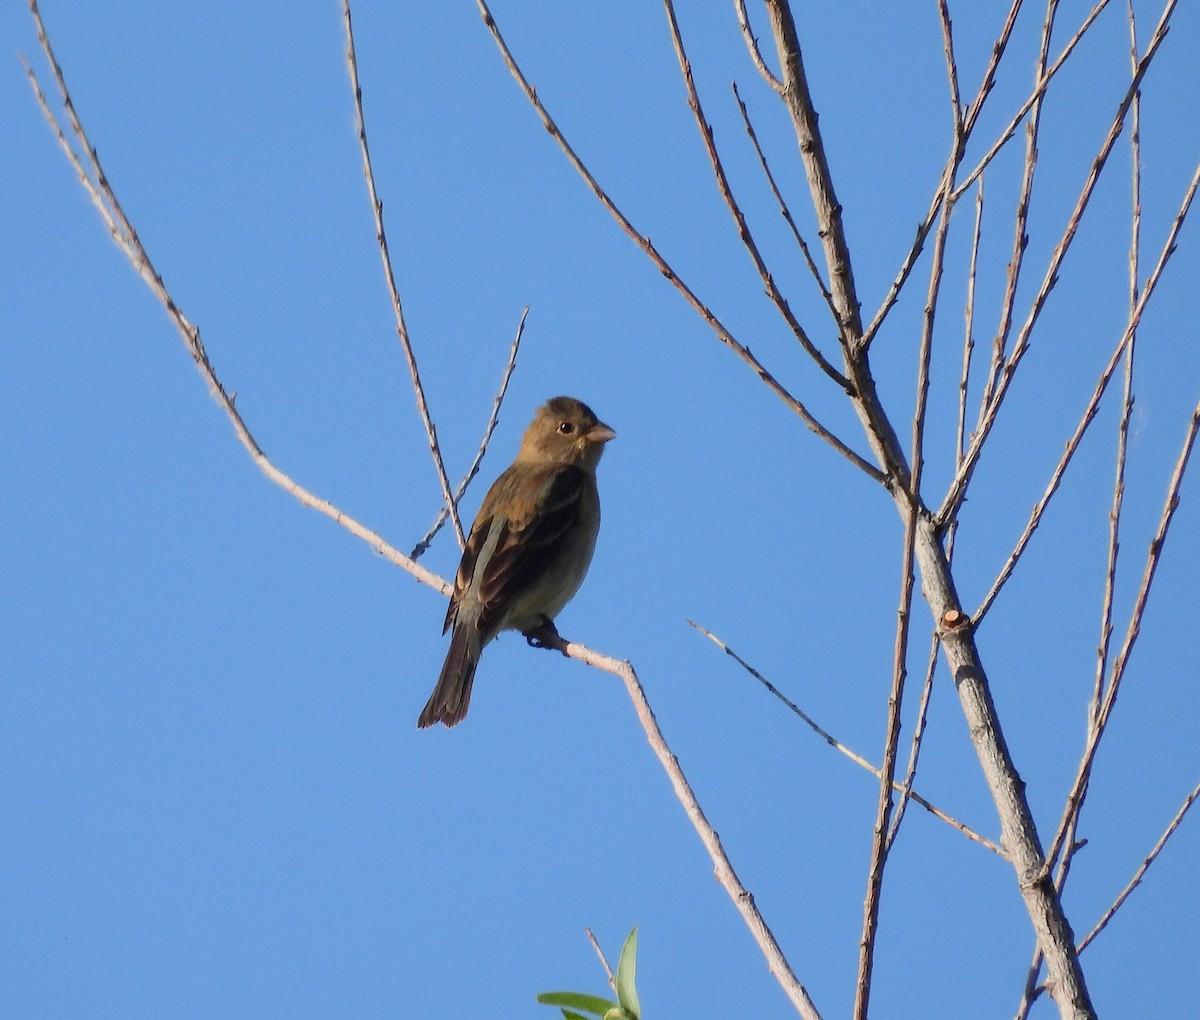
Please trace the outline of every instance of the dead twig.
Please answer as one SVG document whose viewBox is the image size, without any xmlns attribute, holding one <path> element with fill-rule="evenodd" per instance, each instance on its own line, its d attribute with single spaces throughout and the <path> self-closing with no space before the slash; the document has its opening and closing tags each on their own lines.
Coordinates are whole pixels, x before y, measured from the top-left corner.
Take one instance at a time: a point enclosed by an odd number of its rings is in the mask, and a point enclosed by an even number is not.
<svg viewBox="0 0 1200 1020">
<path fill-rule="evenodd" d="M 733 659 L 831 747 L 877 778 L 882 778 L 882 771 L 851 749 L 844 745 L 790 700 L 769 680 L 711 631 L 690 619 L 687 623 L 700 632 Z M 979 844 L 1002 858 L 1006 856 L 998 845 L 940 809 L 915 791 L 909 791 L 912 799 L 936 818 L 954 828 L 969 839 Z M 902 784 L 894 783 L 893 789 L 903 790 Z"/>
<path fill-rule="evenodd" d="M 509 352 L 508 358 L 499 388 L 493 403 L 491 411 L 482 439 L 472 463 L 460 482 L 454 494 L 453 503 L 458 506 L 468 487 L 478 472 L 498 422 L 500 410 L 513 373 L 529 309 L 527 305 L 522 312 Z M 448 512 L 444 504 L 432 526 L 410 554 L 415 561 L 423 554 L 448 517 Z"/>
<path fill-rule="evenodd" d="M 403 311 L 400 297 L 391 262 L 383 215 L 383 203 L 378 197 L 367 137 L 349 0 L 342 0 L 342 10 L 346 39 L 345 54 L 354 100 L 357 133 L 362 156 L 363 170 L 374 219 L 376 238 L 395 319 L 396 330 L 407 364 L 418 409 L 427 438 L 446 509 L 451 518 L 460 547 L 465 547 L 466 540 L 437 438 L 436 429 L 429 410 Z"/>
</svg>

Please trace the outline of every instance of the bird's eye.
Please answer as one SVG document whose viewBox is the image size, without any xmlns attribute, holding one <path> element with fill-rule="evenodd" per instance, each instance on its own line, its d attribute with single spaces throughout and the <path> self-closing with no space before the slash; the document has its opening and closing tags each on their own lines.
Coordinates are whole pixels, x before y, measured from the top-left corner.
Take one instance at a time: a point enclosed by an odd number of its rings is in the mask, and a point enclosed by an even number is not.
<svg viewBox="0 0 1200 1020">
<path fill-rule="evenodd" d="M 575 428 L 574 424 L 568 421 L 559 423 L 557 431 L 563 435 L 570 435 L 575 432 Z"/>
</svg>

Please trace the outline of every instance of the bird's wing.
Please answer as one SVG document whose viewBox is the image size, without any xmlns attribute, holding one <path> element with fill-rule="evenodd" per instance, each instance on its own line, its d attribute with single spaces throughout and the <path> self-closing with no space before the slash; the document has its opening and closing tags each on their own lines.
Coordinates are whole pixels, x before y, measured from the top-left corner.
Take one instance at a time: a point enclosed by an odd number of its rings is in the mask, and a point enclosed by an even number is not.
<svg viewBox="0 0 1200 1020">
<path fill-rule="evenodd" d="M 480 611 L 476 625 L 485 632 L 496 623 L 513 600 L 528 589 L 568 546 L 572 532 L 580 517 L 587 479 L 583 471 L 571 464 L 550 468 L 539 481 L 536 498 L 530 501 L 529 509 L 519 516 L 490 519 L 485 528 L 472 528 L 472 541 L 477 529 L 482 532 L 471 565 L 471 574 L 475 573 L 475 561 L 493 527 L 501 527 L 492 550 L 483 564 L 481 576 L 475 578 Z"/>
</svg>

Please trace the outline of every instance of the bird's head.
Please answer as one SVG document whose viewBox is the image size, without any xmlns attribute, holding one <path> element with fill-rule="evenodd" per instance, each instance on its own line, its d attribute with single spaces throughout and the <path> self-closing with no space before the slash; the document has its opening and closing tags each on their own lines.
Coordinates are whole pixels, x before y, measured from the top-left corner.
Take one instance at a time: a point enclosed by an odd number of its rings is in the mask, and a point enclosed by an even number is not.
<svg viewBox="0 0 1200 1020">
<path fill-rule="evenodd" d="M 569 397 L 560 396 L 551 399 L 539 408 L 524 435 L 517 460 L 526 463 L 571 464 L 588 469 L 594 470 L 599 461 L 606 443 L 615 437 L 615 431 L 599 420 L 591 409 L 579 400 Z"/>
</svg>

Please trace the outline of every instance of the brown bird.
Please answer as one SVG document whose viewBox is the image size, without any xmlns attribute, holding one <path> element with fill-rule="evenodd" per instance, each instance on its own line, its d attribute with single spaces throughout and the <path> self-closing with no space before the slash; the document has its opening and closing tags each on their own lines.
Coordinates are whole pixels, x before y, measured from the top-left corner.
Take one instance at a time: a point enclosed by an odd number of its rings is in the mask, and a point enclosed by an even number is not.
<svg viewBox="0 0 1200 1020">
<path fill-rule="evenodd" d="M 617 434 L 579 400 L 559 396 L 540 407 L 525 432 L 515 462 L 503 472 L 489 490 L 474 521 L 457 572 L 443 631 L 451 630 L 450 646 L 437 684 L 417 723 L 422 729 L 440 722 L 452 727 L 467 715 L 474 675 L 483 649 L 501 630 L 518 630 L 533 644 L 539 632 L 555 635 L 553 619 L 579 589 L 592 559 L 601 517 L 595 472 L 605 446 Z"/>
</svg>

